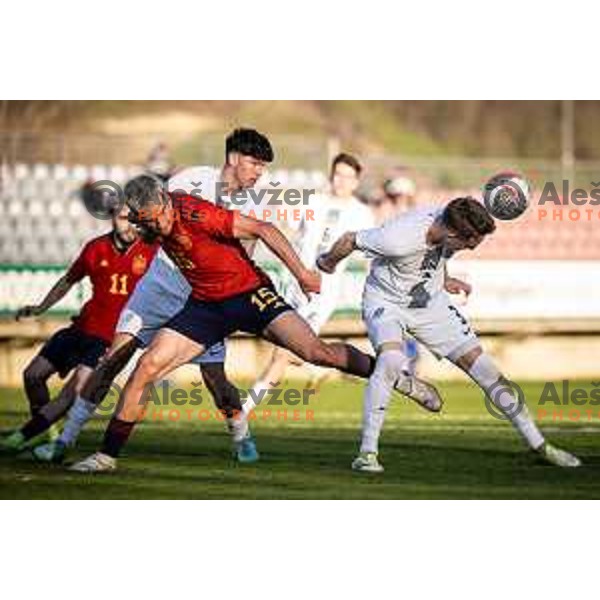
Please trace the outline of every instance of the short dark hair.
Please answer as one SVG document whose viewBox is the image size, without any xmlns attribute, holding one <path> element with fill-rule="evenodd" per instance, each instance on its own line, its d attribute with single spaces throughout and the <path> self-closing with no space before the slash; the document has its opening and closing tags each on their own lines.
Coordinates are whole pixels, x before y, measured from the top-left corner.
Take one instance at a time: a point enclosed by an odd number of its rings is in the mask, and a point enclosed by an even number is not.
<svg viewBox="0 0 600 600">
<path fill-rule="evenodd" d="M 357 176 L 361 175 L 363 168 L 358 159 L 352 155 L 343 152 L 336 155 L 332 161 L 331 170 L 332 174 L 338 164 L 345 164 L 352 168 L 355 172 Z"/>
<path fill-rule="evenodd" d="M 254 129 L 246 128 L 237 128 L 226 139 L 226 161 L 230 152 L 236 152 L 266 162 L 272 162 L 274 158 L 274 153 L 270 142 L 267 137 Z"/>
<path fill-rule="evenodd" d="M 485 235 L 493 233 L 496 227 L 495 221 L 482 203 L 472 197 L 460 197 L 453 200 L 445 207 L 442 217 L 442 221 L 446 226 L 459 234 L 461 238 L 467 239 L 476 235 Z"/>
<path fill-rule="evenodd" d="M 142 211 L 146 210 L 160 203 L 165 201 L 166 197 L 161 192 L 166 189 L 164 180 L 153 175 L 146 173 L 133 178 L 125 184 L 124 192 L 125 202 L 135 217 Z"/>
</svg>

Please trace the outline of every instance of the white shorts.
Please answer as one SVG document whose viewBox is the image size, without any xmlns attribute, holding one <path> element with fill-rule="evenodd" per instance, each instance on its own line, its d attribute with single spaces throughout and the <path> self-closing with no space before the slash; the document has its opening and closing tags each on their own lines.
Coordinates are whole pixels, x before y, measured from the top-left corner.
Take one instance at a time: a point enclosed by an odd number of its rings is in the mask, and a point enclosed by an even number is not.
<svg viewBox="0 0 600 600">
<path fill-rule="evenodd" d="M 375 349 L 387 342 L 401 342 L 408 332 L 422 343 L 439 358 L 443 357 L 454 360 L 479 345 L 479 341 L 467 320 L 455 306 L 445 291 L 435 296 L 426 308 L 412 309 L 400 306 L 380 296 L 366 291 L 363 300 L 363 316 L 371 343 Z"/>
<path fill-rule="evenodd" d="M 181 299 L 173 295 L 164 295 L 152 298 L 148 294 L 142 293 L 137 294 L 137 286 L 136 289 L 121 313 L 116 328 L 116 333 L 126 333 L 134 336 L 144 347 L 148 346 L 161 328 L 184 307 L 187 297 Z M 201 355 L 191 360 L 191 364 L 214 363 L 225 362 L 226 350 L 224 342 L 218 342 L 210 347 Z"/>
<path fill-rule="evenodd" d="M 319 334 L 320 331 L 325 324 L 331 317 L 336 307 L 335 299 L 327 298 L 323 296 L 317 296 L 299 307 L 297 311 L 307 322 L 315 334 Z"/>
<path fill-rule="evenodd" d="M 313 331 L 318 334 L 327 321 L 331 318 L 336 309 L 338 301 L 338 289 L 333 289 L 329 282 L 323 279 L 322 292 L 319 294 L 313 294 L 309 300 L 295 281 L 289 283 L 282 294 L 286 301 L 306 320 Z"/>
</svg>

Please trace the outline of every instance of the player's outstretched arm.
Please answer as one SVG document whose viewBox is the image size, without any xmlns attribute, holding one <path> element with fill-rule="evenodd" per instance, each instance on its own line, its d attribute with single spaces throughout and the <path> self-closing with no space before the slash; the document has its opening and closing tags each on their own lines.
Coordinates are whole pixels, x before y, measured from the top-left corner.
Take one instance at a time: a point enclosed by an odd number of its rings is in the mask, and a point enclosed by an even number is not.
<svg viewBox="0 0 600 600">
<path fill-rule="evenodd" d="M 16 320 L 27 317 L 36 316 L 42 314 L 61 300 L 69 291 L 75 282 L 70 277 L 68 272 L 58 280 L 40 303 L 36 305 L 28 305 L 24 306 L 17 311 L 15 316 Z"/>
<path fill-rule="evenodd" d="M 347 232 L 340 237 L 332 246 L 329 251 L 325 252 L 317 258 L 317 265 L 319 269 L 327 273 L 333 273 L 340 262 L 350 255 L 353 251 L 357 249 L 356 242 L 356 234 L 353 232 Z"/>
<path fill-rule="evenodd" d="M 304 265 L 291 244 L 280 230 L 273 224 L 248 217 L 236 212 L 234 217 L 233 228 L 234 238 L 250 240 L 260 239 L 286 266 L 297 280 L 305 293 L 319 293 L 321 282 L 319 273 L 310 270 Z"/>
</svg>

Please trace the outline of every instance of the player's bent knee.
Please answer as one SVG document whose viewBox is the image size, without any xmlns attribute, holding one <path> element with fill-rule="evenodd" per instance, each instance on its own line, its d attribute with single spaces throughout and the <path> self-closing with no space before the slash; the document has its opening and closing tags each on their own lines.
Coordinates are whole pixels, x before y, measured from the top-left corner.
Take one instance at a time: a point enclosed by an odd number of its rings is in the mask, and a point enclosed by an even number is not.
<svg viewBox="0 0 600 600">
<path fill-rule="evenodd" d="M 473 380 L 478 383 L 481 388 L 487 393 L 494 389 L 498 382 L 502 379 L 502 375 L 492 358 L 488 355 L 482 352 L 481 352 L 466 371 Z"/>
<path fill-rule="evenodd" d="M 466 372 L 469 372 L 472 367 L 479 357 L 483 354 L 483 350 L 481 346 L 477 346 L 454 360 L 454 364 Z"/>
<path fill-rule="evenodd" d="M 33 385 L 43 383 L 48 379 L 45 370 L 41 368 L 39 364 L 34 360 L 26 367 L 23 373 L 23 378 L 26 385 Z"/>
<path fill-rule="evenodd" d="M 164 365 L 158 353 L 154 352 L 147 352 L 142 355 L 134 372 L 134 378 L 139 382 L 148 383 L 154 381 L 159 375 Z"/>
</svg>

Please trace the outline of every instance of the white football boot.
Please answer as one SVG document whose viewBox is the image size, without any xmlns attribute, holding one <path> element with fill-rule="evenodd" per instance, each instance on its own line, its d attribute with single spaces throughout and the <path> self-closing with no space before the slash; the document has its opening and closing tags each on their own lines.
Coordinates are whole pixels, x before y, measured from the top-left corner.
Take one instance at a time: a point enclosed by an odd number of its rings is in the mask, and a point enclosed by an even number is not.
<svg viewBox="0 0 600 600">
<path fill-rule="evenodd" d="M 441 396 L 436 387 L 432 384 L 415 376 L 407 375 L 396 383 L 395 390 L 406 396 L 415 402 L 420 406 L 430 412 L 440 412 L 443 406 L 443 401 Z"/>
<path fill-rule="evenodd" d="M 353 461 L 351 466 L 354 471 L 374 473 L 380 473 L 384 471 L 384 467 L 379 462 L 377 453 L 373 452 L 361 452 Z"/>
<path fill-rule="evenodd" d="M 116 469 L 117 463 L 116 459 L 106 454 L 100 452 L 96 452 L 83 460 L 76 463 L 69 467 L 69 470 L 84 473 L 111 471 Z"/>
<path fill-rule="evenodd" d="M 546 441 L 540 448 L 536 449 L 536 452 L 541 456 L 549 463 L 560 467 L 569 468 L 575 468 L 581 466 L 581 460 L 574 455 L 566 451 L 556 447 Z"/>
</svg>

